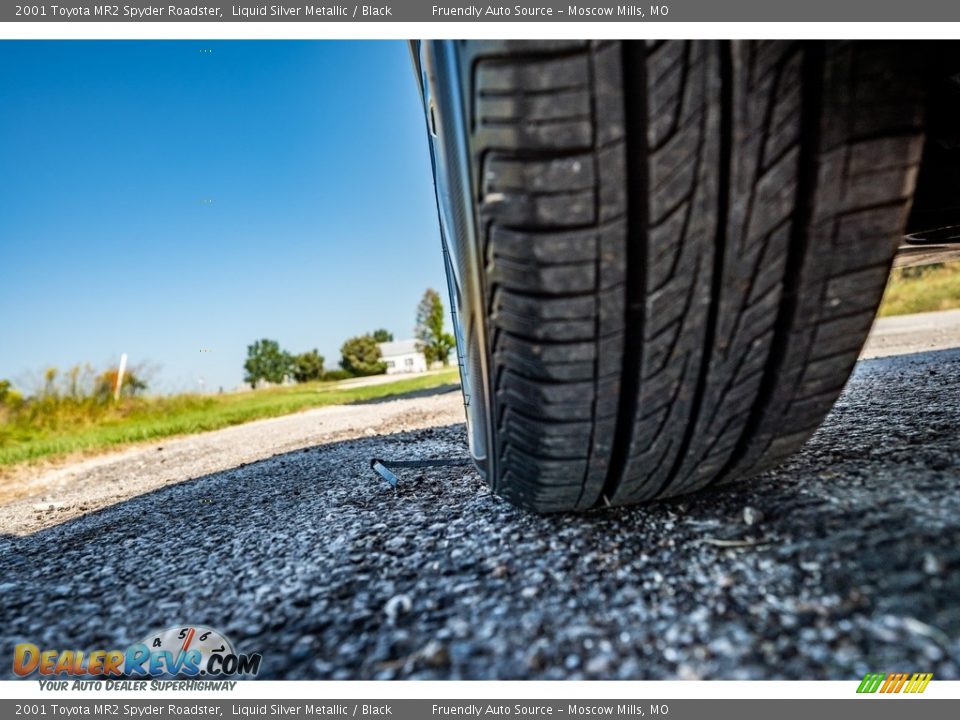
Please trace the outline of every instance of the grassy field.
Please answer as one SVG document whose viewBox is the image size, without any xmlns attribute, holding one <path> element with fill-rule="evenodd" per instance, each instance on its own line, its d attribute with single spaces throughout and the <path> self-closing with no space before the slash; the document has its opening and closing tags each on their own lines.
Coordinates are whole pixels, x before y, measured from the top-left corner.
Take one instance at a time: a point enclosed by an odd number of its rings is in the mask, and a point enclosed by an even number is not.
<svg viewBox="0 0 960 720">
<path fill-rule="evenodd" d="M 289 387 L 278 387 L 246 392 L 217 395 L 186 395 L 125 399 L 109 410 L 93 417 L 64 400 L 39 417 L 0 420 L 0 467 L 43 458 L 50 458 L 83 451 L 96 451 L 136 442 L 217 429 L 256 419 L 284 415 L 310 408 L 386 398 L 459 382 L 456 367 L 425 375 L 376 385 L 349 387 L 350 382 L 307 383 Z"/>
<path fill-rule="evenodd" d="M 960 308 L 960 262 L 947 263 L 896 269 L 892 271 L 879 312 L 880 317 Z"/>
</svg>

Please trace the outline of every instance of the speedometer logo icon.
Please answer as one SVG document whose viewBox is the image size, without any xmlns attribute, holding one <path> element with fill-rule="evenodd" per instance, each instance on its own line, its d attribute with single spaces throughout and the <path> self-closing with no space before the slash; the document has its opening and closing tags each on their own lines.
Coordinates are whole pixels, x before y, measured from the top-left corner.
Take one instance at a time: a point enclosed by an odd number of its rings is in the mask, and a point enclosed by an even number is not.
<svg viewBox="0 0 960 720">
<path fill-rule="evenodd" d="M 212 628 L 200 625 L 186 625 L 172 627 L 147 635 L 141 642 L 153 653 L 169 652 L 171 657 L 186 657 L 189 652 L 200 652 L 199 662 L 194 663 L 200 668 L 207 668 L 210 664 L 210 660 L 215 654 L 222 657 L 235 656 L 233 645 L 225 635 Z M 201 669 L 199 674 L 206 674 L 205 670 Z"/>
</svg>

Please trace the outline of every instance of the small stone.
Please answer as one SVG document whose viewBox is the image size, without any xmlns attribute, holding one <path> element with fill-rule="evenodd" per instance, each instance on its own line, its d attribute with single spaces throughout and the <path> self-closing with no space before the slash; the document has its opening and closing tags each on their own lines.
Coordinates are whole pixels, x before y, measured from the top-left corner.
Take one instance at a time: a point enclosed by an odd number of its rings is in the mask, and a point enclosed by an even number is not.
<svg viewBox="0 0 960 720">
<path fill-rule="evenodd" d="M 608 673 L 612 666 L 611 658 L 604 655 L 598 655 L 590 658 L 587 663 L 585 669 L 588 674 L 599 675 L 604 675 Z"/>
<path fill-rule="evenodd" d="M 944 561 L 932 553 L 927 552 L 924 556 L 923 561 L 923 569 L 926 574 L 931 575 L 937 575 L 942 574 L 945 568 Z"/>
<path fill-rule="evenodd" d="M 524 588 L 521 592 L 521 596 L 524 598 L 529 599 L 536 597 L 539 591 L 537 587 L 531 587 Z"/>
<path fill-rule="evenodd" d="M 291 650 L 291 657 L 296 660 L 303 660 L 312 656 L 313 654 L 313 649 L 314 637 L 310 635 L 305 635 L 298 639 Z"/>
<path fill-rule="evenodd" d="M 744 523 L 748 526 L 752 526 L 758 523 L 763 519 L 763 515 L 761 511 L 751 506 L 746 506 L 743 511 L 743 515 Z"/>
<path fill-rule="evenodd" d="M 395 623 L 399 617 L 410 612 L 412 608 L 412 599 L 407 595 L 403 594 L 399 594 L 389 599 L 385 606 L 384 611 L 388 619 L 391 623 Z"/>
<path fill-rule="evenodd" d="M 542 671 L 547 667 L 549 659 L 546 644 L 541 641 L 535 643 L 530 649 L 527 654 L 526 660 L 529 668 L 535 671 Z"/>
<path fill-rule="evenodd" d="M 450 661 L 449 652 L 444 644 L 436 640 L 432 640 L 420 651 L 419 655 L 427 666 L 436 668 L 440 668 L 448 666 Z"/>
<path fill-rule="evenodd" d="M 446 627 L 454 637 L 464 637 L 468 635 L 471 626 L 465 621 L 460 618 L 451 618 L 447 623 Z"/>
<path fill-rule="evenodd" d="M 33 509 L 38 512 L 44 512 L 49 513 L 54 511 L 63 507 L 62 503 L 50 501 L 44 501 L 46 502 L 38 503 L 33 505 Z"/>
</svg>

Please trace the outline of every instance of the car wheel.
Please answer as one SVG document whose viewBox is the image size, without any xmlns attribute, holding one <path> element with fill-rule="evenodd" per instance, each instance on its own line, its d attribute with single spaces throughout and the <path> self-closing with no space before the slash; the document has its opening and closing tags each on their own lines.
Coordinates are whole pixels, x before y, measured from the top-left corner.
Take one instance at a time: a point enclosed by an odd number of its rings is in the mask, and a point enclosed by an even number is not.
<svg viewBox="0 0 960 720">
<path fill-rule="evenodd" d="M 465 41 L 424 43 L 420 50 L 444 238 L 447 248 L 473 446 L 484 448 L 477 461 L 495 492 L 519 506 L 546 512 L 638 503 L 744 478 L 776 465 L 801 446 L 823 419 L 844 386 L 874 317 L 907 218 L 922 149 L 923 90 L 911 45 L 893 43 Z"/>
</svg>

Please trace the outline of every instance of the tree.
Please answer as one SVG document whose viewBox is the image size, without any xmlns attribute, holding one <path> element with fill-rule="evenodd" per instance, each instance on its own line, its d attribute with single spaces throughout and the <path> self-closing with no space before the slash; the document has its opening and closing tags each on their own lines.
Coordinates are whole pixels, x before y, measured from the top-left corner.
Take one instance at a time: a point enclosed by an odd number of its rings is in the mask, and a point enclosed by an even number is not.
<svg viewBox="0 0 960 720">
<path fill-rule="evenodd" d="M 292 375 L 293 363 L 291 355 L 282 350 L 276 341 L 267 339 L 261 339 L 249 346 L 247 358 L 244 364 L 245 373 L 245 381 L 255 388 L 259 381 L 264 381 L 272 383 L 282 383 L 287 376 Z"/>
<path fill-rule="evenodd" d="M 428 365 L 440 360 L 446 366 L 450 352 L 455 347 L 455 340 L 451 334 L 444 332 L 444 307 L 439 294 L 436 290 L 428 287 L 419 303 L 417 309 L 415 335 L 418 341 L 418 348 L 423 352 Z"/>
<path fill-rule="evenodd" d="M 390 342 L 394 340 L 394 335 L 385 329 L 380 329 L 374 330 L 371 334 L 375 341 L 378 343 Z"/>
<path fill-rule="evenodd" d="M 320 355 L 316 349 L 299 354 L 293 357 L 293 378 L 299 383 L 320 380 L 324 373 L 324 357 Z"/>
<path fill-rule="evenodd" d="M 348 339 L 341 348 L 341 359 L 340 364 L 343 369 L 354 375 L 361 376 L 381 374 L 386 371 L 386 365 L 382 360 L 380 349 L 374 337 L 369 334 Z"/>
</svg>

